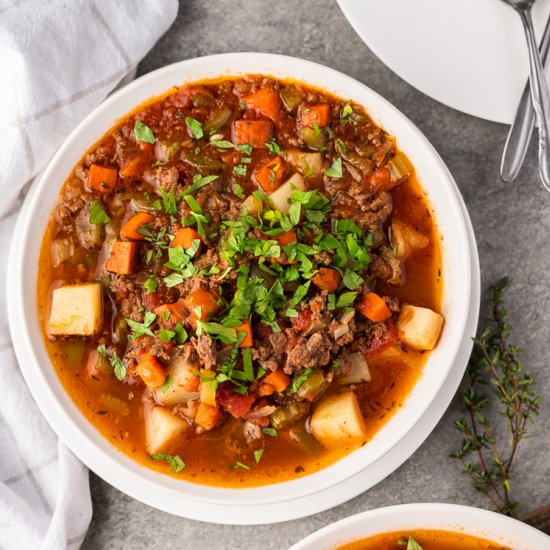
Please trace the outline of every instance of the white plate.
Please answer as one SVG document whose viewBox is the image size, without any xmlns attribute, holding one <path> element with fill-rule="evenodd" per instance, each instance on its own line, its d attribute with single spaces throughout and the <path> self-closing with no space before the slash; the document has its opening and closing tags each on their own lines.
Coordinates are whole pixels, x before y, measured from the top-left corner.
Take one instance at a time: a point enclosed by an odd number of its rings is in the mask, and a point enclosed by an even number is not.
<svg viewBox="0 0 550 550">
<path fill-rule="evenodd" d="M 442 103 L 465 113 L 496 122 L 511 123 L 528 76 L 528 59 L 524 35 L 520 20 L 513 10 L 498 0 L 337 0 L 343 12 L 360 37 L 387 66 L 414 87 Z M 540 38 L 550 10 L 550 0 L 538 0 L 533 9 L 535 31 Z"/>
<path fill-rule="evenodd" d="M 298 59 L 266 54 L 248 54 L 238 53 L 190 60 L 169 66 L 144 76 L 112 96 L 82 122 L 56 154 L 28 199 L 18 221 L 16 246 L 12 246 L 9 264 L 9 282 L 8 311 L 13 342 L 22 372 L 34 398 L 49 423 L 73 452 L 95 472 L 111 484 L 137 499 L 163 510 L 190 518 L 227 523 L 255 523 L 281 521 L 313 513 L 320 503 L 313 495 L 327 489 L 321 505 L 324 510 L 350 497 L 330 489 L 385 458 L 383 466 L 362 489 L 369 487 L 393 471 L 386 464 L 400 465 L 422 442 L 436 423 L 439 416 L 425 433 L 413 430 L 433 402 L 440 399 L 439 392 L 449 376 L 460 379 L 466 361 L 454 362 L 462 346 L 470 347 L 469 338 L 464 344 L 464 335 L 472 336 L 473 330 L 468 317 L 478 306 L 478 294 L 470 294 L 480 270 L 475 249 L 468 235 L 469 218 L 461 207 L 455 184 L 443 162 L 426 139 L 411 122 L 380 96 L 347 76 L 322 66 Z M 446 328 L 436 349 L 431 353 L 419 379 L 403 406 L 368 444 L 321 471 L 292 481 L 261 487 L 242 489 L 226 489 L 195 484 L 160 474 L 140 465 L 114 448 L 79 412 L 58 380 L 42 345 L 37 314 L 36 280 L 38 252 L 42 233 L 58 195 L 59 186 L 86 149 L 134 106 L 151 97 L 163 93 L 172 85 L 228 74 L 235 75 L 260 72 L 307 82 L 362 103 L 375 119 L 394 135 L 413 163 L 434 208 L 443 240 L 443 270 L 444 282 L 443 313 L 446 319 Z M 392 451 L 404 439 L 410 442 L 411 451 L 404 450 Z M 452 392 L 446 392 L 441 414 L 452 398 Z M 268 515 L 263 512 L 269 505 L 279 512 Z M 298 505 L 293 508 L 287 502 L 298 500 Z"/>
<path fill-rule="evenodd" d="M 431 503 L 429 504 L 406 504 L 377 509 L 355 515 L 334 523 L 310 535 L 295 545 L 289 550 L 325 550 L 334 549 L 347 542 L 393 531 L 411 531 L 423 529 L 438 529 L 458 532 L 487 539 L 495 543 L 517 550 L 540 550 L 550 548 L 550 537 L 535 529 L 519 521 L 503 515 L 477 508 L 447 504 Z"/>
</svg>

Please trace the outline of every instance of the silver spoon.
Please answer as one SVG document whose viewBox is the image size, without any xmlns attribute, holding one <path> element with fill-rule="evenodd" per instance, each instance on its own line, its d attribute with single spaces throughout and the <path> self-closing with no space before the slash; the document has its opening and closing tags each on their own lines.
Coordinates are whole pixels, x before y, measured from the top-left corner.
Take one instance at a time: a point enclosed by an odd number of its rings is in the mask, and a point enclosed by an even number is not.
<svg viewBox="0 0 550 550">
<path fill-rule="evenodd" d="M 527 81 L 517 108 L 514 120 L 511 126 L 508 134 L 501 161 L 500 174 L 502 180 L 508 183 L 513 181 L 517 176 L 523 163 L 532 135 L 535 123 L 535 116 L 531 99 L 529 81 Z M 550 16 L 546 24 L 539 50 L 544 65 L 546 66 L 546 61 L 550 52 Z"/>
<path fill-rule="evenodd" d="M 549 148 L 550 132 L 550 98 L 535 37 L 531 14 L 531 8 L 536 0 L 501 0 L 505 3 L 514 8 L 520 17 L 525 31 L 529 54 L 530 77 L 529 77 L 531 96 L 539 128 L 539 171 L 541 179 L 546 189 L 550 192 L 550 152 Z"/>
</svg>

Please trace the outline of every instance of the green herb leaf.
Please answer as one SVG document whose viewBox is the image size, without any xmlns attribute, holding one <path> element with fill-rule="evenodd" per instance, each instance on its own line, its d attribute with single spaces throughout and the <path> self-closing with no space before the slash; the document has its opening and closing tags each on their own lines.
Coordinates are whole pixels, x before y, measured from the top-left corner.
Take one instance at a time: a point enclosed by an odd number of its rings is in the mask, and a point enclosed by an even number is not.
<svg viewBox="0 0 550 550">
<path fill-rule="evenodd" d="M 254 451 L 254 458 L 257 465 L 260 461 L 265 449 L 263 448 Z"/>
<path fill-rule="evenodd" d="M 163 385 L 161 386 L 161 390 L 164 395 L 166 392 L 172 384 L 173 381 L 170 375 L 168 374 Z"/>
<path fill-rule="evenodd" d="M 155 142 L 155 136 L 151 128 L 150 128 L 142 122 L 136 119 L 134 127 L 134 136 L 136 141 L 140 142 L 144 142 L 152 144 L 156 143 Z"/>
<path fill-rule="evenodd" d="M 342 178 L 343 174 L 342 161 L 340 157 L 337 157 L 334 161 L 332 165 L 325 172 L 325 173 L 328 177 L 335 178 Z"/>
<path fill-rule="evenodd" d="M 171 214 L 177 214 L 178 212 L 177 201 L 174 190 L 170 188 L 169 192 L 165 192 L 167 191 L 161 187 L 160 190 L 163 206 L 166 213 Z"/>
<path fill-rule="evenodd" d="M 265 143 L 265 147 L 269 150 L 269 152 L 275 155 L 279 155 L 281 152 L 281 150 L 279 146 L 276 142 L 275 138 L 271 138 L 269 142 Z"/>
<path fill-rule="evenodd" d="M 272 427 L 266 427 L 261 429 L 263 433 L 272 437 L 277 437 L 278 435 L 278 433 L 276 429 Z"/>
<path fill-rule="evenodd" d="M 250 467 L 242 462 L 236 461 L 234 465 L 233 464 L 233 469 L 236 470 L 240 469 L 243 470 L 250 470 Z"/>
<path fill-rule="evenodd" d="M 111 364 L 113 368 L 115 376 L 120 382 L 125 378 L 127 369 L 122 360 L 115 351 L 111 360 Z"/>
<path fill-rule="evenodd" d="M 247 155 L 251 155 L 252 153 L 253 148 L 252 147 L 250 144 L 241 144 L 237 145 L 238 149 L 245 153 Z"/>
<path fill-rule="evenodd" d="M 234 165 L 233 172 L 236 174 L 242 176 L 246 176 L 247 172 L 247 167 L 243 165 L 236 165 L 235 167 Z"/>
<path fill-rule="evenodd" d="M 100 201 L 96 200 L 92 200 L 90 204 L 89 217 L 89 222 L 96 225 L 104 225 L 110 222 L 110 218 L 104 209 Z"/>
<path fill-rule="evenodd" d="M 344 273 L 343 279 L 343 283 L 348 289 L 353 290 L 355 289 L 365 281 L 361 276 L 349 269 L 346 269 Z"/>
<path fill-rule="evenodd" d="M 157 289 L 158 287 L 158 283 L 154 274 L 150 274 L 148 278 L 143 285 L 148 294 L 154 293 Z"/>
<path fill-rule="evenodd" d="M 149 328 L 156 319 L 157 315 L 152 312 L 147 311 L 144 316 L 144 322 L 140 323 L 127 318 L 124 319 L 133 332 L 132 336 L 134 340 L 139 337 L 143 335 L 154 336 L 154 335 L 150 328 Z"/>
<path fill-rule="evenodd" d="M 298 390 L 303 383 L 308 379 L 311 374 L 313 370 L 312 368 L 308 368 L 303 371 L 303 372 L 299 377 L 295 378 L 292 384 L 290 391 L 292 393 L 297 393 Z"/>
<path fill-rule="evenodd" d="M 399 539 L 397 542 L 398 545 L 404 545 L 408 546 L 406 550 L 423 550 L 421 546 L 417 543 L 412 535 L 410 535 L 408 539 Z"/>
<path fill-rule="evenodd" d="M 225 140 L 213 140 L 209 142 L 211 145 L 223 150 L 224 149 L 230 149 L 234 148 L 234 144 L 232 142 Z"/>
<path fill-rule="evenodd" d="M 165 453 L 160 453 L 156 454 L 150 454 L 150 458 L 154 460 L 165 460 L 170 467 L 171 471 L 175 473 L 179 473 L 184 467 L 185 469 L 185 464 L 181 458 L 177 455 L 173 455 Z"/>
<path fill-rule="evenodd" d="M 219 176 L 215 175 L 211 175 L 203 177 L 198 174 L 193 177 L 193 181 L 192 185 L 188 187 L 182 192 L 181 196 L 186 196 L 191 194 L 208 184 L 216 180 Z"/>
<path fill-rule="evenodd" d="M 197 120 L 189 116 L 185 118 L 185 120 L 188 128 L 194 138 L 198 140 L 202 138 L 204 135 L 202 124 Z"/>
<path fill-rule="evenodd" d="M 240 185 L 236 183 L 234 184 L 233 185 L 233 192 L 238 198 L 243 199 L 245 198 L 244 190 L 241 185 Z"/>
<path fill-rule="evenodd" d="M 237 331 L 233 328 L 226 327 L 218 323 L 212 322 L 205 322 L 198 320 L 197 323 L 197 334 L 200 335 L 204 331 L 209 335 L 215 337 L 221 341 L 226 344 L 232 344 L 237 342 Z"/>
<path fill-rule="evenodd" d="M 105 344 L 102 344 L 98 345 L 96 349 L 97 349 L 98 353 L 104 357 L 105 358 L 107 358 L 107 350 Z"/>
</svg>

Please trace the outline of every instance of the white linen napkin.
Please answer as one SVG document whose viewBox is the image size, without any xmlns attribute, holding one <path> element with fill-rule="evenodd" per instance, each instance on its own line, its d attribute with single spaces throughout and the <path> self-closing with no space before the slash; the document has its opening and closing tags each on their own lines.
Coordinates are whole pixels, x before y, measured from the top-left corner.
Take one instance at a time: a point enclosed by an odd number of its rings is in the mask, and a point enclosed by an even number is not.
<svg viewBox="0 0 550 550">
<path fill-rule="evenodd" d="M 132 74 L 137 64 L 172 23 L 177 13 L 178 0 L 0 0 L 0 160 L 0 249 L 6 259 L 16 217 L 30 180 L 43 168 L 55 150 L 79 121 L 105 98 L 127 74 Z M 0 403 L 0 548 L 11 550 L 80 548 L 91 518 L 91 503 L 87 470 L 56 437 L 39 412 L 21 376 L 10 339 L 6 318 L 6 261 L 0 263 L 0 376 L 3 385 Z"/>
</svg>

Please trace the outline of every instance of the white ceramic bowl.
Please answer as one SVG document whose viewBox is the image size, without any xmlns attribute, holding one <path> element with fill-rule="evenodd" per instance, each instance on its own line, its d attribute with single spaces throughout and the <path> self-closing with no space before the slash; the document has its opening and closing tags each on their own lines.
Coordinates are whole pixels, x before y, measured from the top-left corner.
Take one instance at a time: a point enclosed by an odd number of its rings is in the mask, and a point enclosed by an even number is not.
<svg viewBox="0 0 550 550">
<path fill-rule="evenodd" d="M 194 59 L 171 65 L 144 76 L 111 96 L 78 126 L 55 155 L 27 200 L 16 230 L 17 246 L 12 246 L 10 260 L 8 310 L 14 345 L 23 374 L 34 398 L 49 423 L 71 450 L 96 473 L 119 489 L 153 506 L 182 515 L 178 503 L 181 498 L 222 506 L 243 505 L 255 506 L 295 499 L 332 486 L 354 475 L 383 456 L 410 431 L 437 395 L 450 370 L 463 337 L 470 301 L 471 263 L 464 217 L 453 189 L 454 183 L 441 158 L 420 131 L 401 113 L 384 99 L 362 84 L 336 71 L 308 61 L 270 54 L 236 53 Z M 374 120 L 397 138 L 398 145 L 410 158 L 436 212 L 437 223 L 442 236 L 444 291 L 442 312 L 447 320 L 440 342 L 427 361 L 422 375 L 403 406 L 367 445 L 321 471 L 293 481 L 250 489 L 228 489 L 205 486 L 175 479 L 145 468 L 116 450 L 80 413 L 62 387 L 51 365 L 43 345 L 37 317 L 37 262 L 42 235 L 62 184 L 83 153 L 124 115 L 142 102 L 167 91 L 171 86 L 208 78 L 243 75 L 260 73 L 301 81 L 363 104 Z"/>
<path fill-rule="evenodd" d="M 484 538 L 515 550 L 540 550 L 550 548 L 550 537 L 528 525 L 503 515 L 477 508 L 457 505 L 431 503 L 429 504 L 406 504 L 377 509 L 355 515 L 334 523 L 310 535 L 290 548 L 290 550 L 332 550 L 347 542 L 389 532 L 404 530 L 436 529 L 452 531 Z"/>
</svg>

